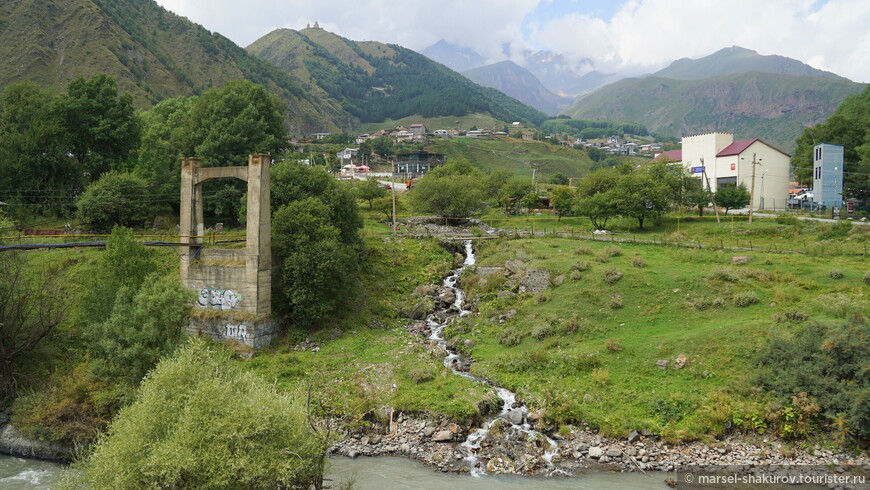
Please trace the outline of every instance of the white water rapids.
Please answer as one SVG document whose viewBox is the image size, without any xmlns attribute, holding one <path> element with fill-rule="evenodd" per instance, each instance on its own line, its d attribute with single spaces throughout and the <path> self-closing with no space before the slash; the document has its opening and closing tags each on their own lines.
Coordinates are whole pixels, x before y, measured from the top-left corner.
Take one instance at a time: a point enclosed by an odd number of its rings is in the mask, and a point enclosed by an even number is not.
<svg viewBox="0 0 870 490">
<path fill-rule="evenodd" d="M 529 409 L 524 405 L 516 406 L 516 394 L 505 388 L 498 386 L 489 380 L 458 369 L 459 354 L 449 349 L 442 333 L 453 318 L 470 315 L 471 311 L 464 308 L 463 301 L 466 293 L 458 286 L 459 279 L 467 267 L 474 265 L 476 261 L 471 240 L 465 240 L 466 257 L 462 265 L 443 281 L 443 285 L 455 292 L 455 301 L 448 309 L 441 322 L 435 314 L 428 315 L 426 320 L 431 332 L 429 339 L 435 342 L 445 352 L 444 364 L 457 375 L 492 386 L 503 403 L 501 410 L 497 416 L 484 423 L 481 427 L 470 434 L 460 447 L 466 455 L 465 459 L 473 476 L 480 476 L 486 474 L 486 464 L 478 459 L 477 454 L 493 423 L 497 420 L 504 420 L 511 424 L 518 433 L 530 439 L 540 437 L 545 438 L 550 447 L 542 457 L 549 467 L 553 467 L 552 459 L 558 448 L 557 443 L 546 435 L 534 430 L 525 420 Z M 512 419 L 521 418 L 521 423 L 513 423 Z M 517 410 L 522 416 L 517 418 Z"/>
</svg>

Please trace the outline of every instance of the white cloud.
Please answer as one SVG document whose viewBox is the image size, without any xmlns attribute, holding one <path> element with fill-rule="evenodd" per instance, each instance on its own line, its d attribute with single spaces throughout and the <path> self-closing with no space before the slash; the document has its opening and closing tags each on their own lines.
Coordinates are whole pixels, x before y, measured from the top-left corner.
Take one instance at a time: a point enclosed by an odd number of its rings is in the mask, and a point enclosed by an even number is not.
<svg viewBox="0 0 870 490">
<path fill-rule="evenodd" d="M 553 0 L 446 0 L 430 3 L 371 0 L 363 2 L 352 0 L 295 1 L 277 0 L 158 0 L 164 7 L 227 36 L 244 47 L 279 26 L 297 30 L 316 20 L 325 28 L 350 39 L 389 42 L 420 50 L 442 39 L 472 48 L 492 61 L 503 59 L 502 47 L 509 42 L 513 55 L 530 46 L 566 54 L 573 61 L 591 58 L 599 70 L 638 73 L 653 71 L 680 57 L 701 57 L 728 46 L 737 45 L 766 54 L 778 54 L 800 60 L 858 81 L 870 81 L 870 66 L 864 53 L 870 53 L 870 3 L 866 0 L 829 0 L 823 3 L 813 0 L 627 0 L 608 21 L 595 17 L 594 12 L 600 11 L 600 2 Z M 577 9 L 587 8 L 591 14 Z"/>
<path fill-rule="evenodd" d="M 755 50 L 762 54 L 777 54 L 794 58 L 859 81 L 870 81 L 870 64 L 866 63 L 866 53 L 870 52 L 870 35 L 865 27 L 870 18 L 870 3 L 865 0 L 831 0 L 819 8 L 814 0 L 732 0 L 725 2 L 714 0 L 634 0 L 624 4 L 611 20 L 606 22 L 579 14 L 571 14 L 539 26 L 533 33 L 533 41 L 556 50 L 592 57 L 603 71 L 611 70 L 640 72 L 657 70 L 673 60 L 685 57 L 696 58 L 710 54 L 721 48 L 736 45 Z"/>
</svg>

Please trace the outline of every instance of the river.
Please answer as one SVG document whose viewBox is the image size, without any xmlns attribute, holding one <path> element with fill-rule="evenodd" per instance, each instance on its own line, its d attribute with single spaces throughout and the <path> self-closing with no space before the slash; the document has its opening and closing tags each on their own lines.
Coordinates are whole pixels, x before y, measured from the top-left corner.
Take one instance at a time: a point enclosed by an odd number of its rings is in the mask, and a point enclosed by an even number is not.
<svg viewBox="0 0 870 490">
<path fill-rule="evenodd" d="M 415 489 L 448 490 L 471 489 L 479 490 L 520 488 L 524 490 L 565 489 L 667 489 L 664 480 L 665 476 L 660 473 L 647 474 L 594 472 L 568 478 L 546 478 L 506 476 L 473 476 L 440 473 L 406 458 L 392 457 L 361 458 L 353 459 L 338 457 L 330 460 L 328 477 L 335 483 L 352 481 L 355 490 L 406 490 Z M 35 489 L 50 489 L 63 467 L 59 464 L 0 455 L 0 490 Z"/>
</svg>

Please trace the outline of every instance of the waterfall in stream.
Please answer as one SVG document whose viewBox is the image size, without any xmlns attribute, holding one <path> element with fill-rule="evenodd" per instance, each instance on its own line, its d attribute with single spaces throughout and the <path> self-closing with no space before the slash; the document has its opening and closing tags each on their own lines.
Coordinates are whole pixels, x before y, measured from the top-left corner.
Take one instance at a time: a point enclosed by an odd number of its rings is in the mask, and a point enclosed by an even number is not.
<svg viewBox="0 0 870 490">
<path fill-rule="evenodd" d="M 490 380 L 471 374 L 464 369 L 458 353 L 448 348 L 446 339 L 442 338 L 444 329 L 454 318 L 470 315 L 471 311 L 464 308 L 465 293 L 458 285 L 460 277 L 466 268 L 475 264 L 475 257 L 471 240 L 465 240 L 465 259 L 461 267 L 455 270 L 443 281 L 443 285 L 455 293 L 455 301 L 442 314 L 434 313 L 427 316 L 426 321 L 431 333 L 429 339 L 435 342 L 445 353 L 444 364 L 452 370 L 454 374 L 492 386 L 503 403 L 500 412 L 473 432 L 468 437 L 460 446 L 461 451 L 465 453 L 465 460 L 474 476 L 486 475 L 488 462 L 479 460 L 478 454 L 491 429 L 498 423 L 498 429 L 507 437 L 524 438 L 528 441 L 545 441 L 542 458 L 548 468 L 553 468 L 552 458 L 557 452 L 557 443 L 546 435 L 534 430 L 527 421 L 528 409 L 525 405 L 517 405 L 516 394 L 505 388 L 498 386 Z"/>
</svg>

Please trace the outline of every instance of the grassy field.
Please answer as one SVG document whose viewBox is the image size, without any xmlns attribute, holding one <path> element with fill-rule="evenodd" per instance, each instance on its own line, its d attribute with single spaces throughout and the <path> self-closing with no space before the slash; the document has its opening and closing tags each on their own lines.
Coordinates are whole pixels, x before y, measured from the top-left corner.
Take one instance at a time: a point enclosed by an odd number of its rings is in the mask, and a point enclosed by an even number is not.
<svg viewBox="0 0 870 490">
<path fill-rule="evenodd" d="M 562 173 L 568 177 L 579 177 L 587 174 L 592 163 L 586 152 L 538 141 L 526 141 L 505 137 L 494 139 L 455 138 L 448 140 L 437 140 L 426 148 L 430 151 L 446 154 L 450 158 L 464 158 L 486 173 L 498 170 L 509 170 L 517 177 L 532 179 L 533 170 L 537 168 L 536 177 L 537 182 L 547 182 L 548 177 L 556 173 Z"/>
<path fill-rule="evenodd" d="M 558 238 L 485 241 L 480 245 L 478 265 L 500 266 L 509 260 L 521 260 L 525 268 L 549 270 L 552 278 L 564 274 L 566 282 L 538 295 L 520 294 L 510 298 L 498 298 L 496 293 L 506 287 L 503 276 L 463 278 L 471 296 L 481 299 L 480 313 L 454 334 L 475 341 L 469 352 L 477 361 L 472 370 L 515 390 L 535 407 L 544 408 L 548 419 L 555 424 L 585 421 L 608 435 L 625 436 L 632 429 L 647 429 L 673 439 L 691 439 L 722 433 L 729 422 L 750 423 L 763 420 L 773 408 L 772 401 L 755 387 L 753 361 L 757 350 L 773 332 L 789 332 L 804 313 L 813 319 L 847 318 L 855 312 L 868 313 L 867 287 L 862 280 L 868 266 L 863 258 L 754 253 L 747 266 L 729 266 L 732 253 L 647 245 L 615 245 Z M 684 369 L 659 369 L 655 362 L 667 359 L 672 367 L 681 354 L 688 360 Z M 517 314 L 504 324 L 494 320 L 511 309 Z M 833 279 L 832 270 L 844 273 L 844 278 Z"/>
</svg>

